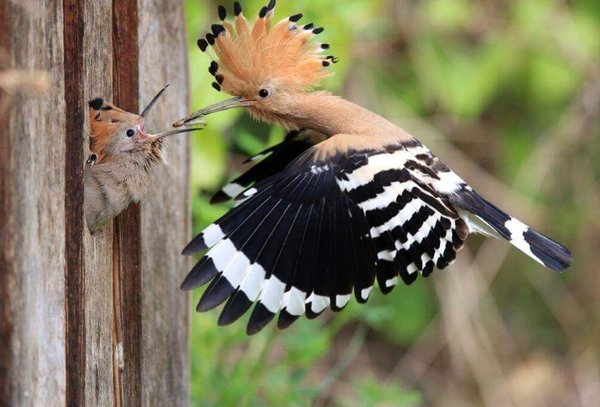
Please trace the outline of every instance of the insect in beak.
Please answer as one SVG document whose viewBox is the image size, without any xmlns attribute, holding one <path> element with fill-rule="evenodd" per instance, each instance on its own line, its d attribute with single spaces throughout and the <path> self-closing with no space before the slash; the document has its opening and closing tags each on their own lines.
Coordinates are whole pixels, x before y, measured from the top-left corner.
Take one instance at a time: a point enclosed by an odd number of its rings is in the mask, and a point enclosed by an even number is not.
<svg viewBox="0 0 600 407">
<path fill-rule="evenodd" d="M 196 120 L 213 113 L 228 110 L 233 108 L 246 107 L 252 106 L 256 101 L 244 98 L 240 96 L 241 97 L 236 97 L 220 102 L 214 104 L 207 107 L 201 109 L 191 114 L 177 122 L 173 124 L 173 127 L 179 127 L 192 124 L 197 124 Z"/>
</svg>

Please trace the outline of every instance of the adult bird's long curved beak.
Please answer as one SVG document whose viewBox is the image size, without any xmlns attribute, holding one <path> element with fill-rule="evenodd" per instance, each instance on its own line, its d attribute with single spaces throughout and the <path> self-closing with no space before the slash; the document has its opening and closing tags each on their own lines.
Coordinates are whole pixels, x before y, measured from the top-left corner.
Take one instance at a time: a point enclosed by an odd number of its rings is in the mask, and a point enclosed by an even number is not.
<svg viewBox="0 0 600 407">
<path fill-rule="evenodd" d="M 186 133 L 191 132 L 198 131 L 203 129 L 203 127 L 191 127 L 189 128 L 188 128 L 173 130 L 166 131 L 151 135 L 154 139 L 158 139 L 164 137 L 166 137 L 182 133 Z M 206 123 L 200 122 L 195 122 L 195 125 L 203 125 Z"/>
<path fill-rule="evenodd" d="M 179 127 L 191 124 L 195 124 L 194 121 L 210 114 L 234 108 L 245 107 L 253 106 L 251 105 L 255 102 L 252 100 L 246 99 L 242 97 L 236 97 L 220 102 L 219 102 L 199 110 L 172 124 L 175 127 Z"/>
<path fill-rule="evenodd" d="M 193 132 L 195 131 L 202 130 L 206 122 L 199 120 L 194 123 L 198 127 L 191 127 L 183 129 L 173 130 L 164 131 L 156 134 L 148 134 L 144 132 L 144 126 L 143 122 L 138 126 L 138 130 L 140 134 L 141 141 L 153 141 L 157 140 L 161 138 L 183 133 Z M 150 102 L 144 109 L 140 115 L 141 118 L 145 118 L 145 117 L 153 107 L 165 91 L 169 86 L 167 83 L 153 98 Z"/>
<path fill-rule="evenodd" d="M 140 134 L 140 140 L 144 142 L 152 142 L 164 137 L 166 137 L 183 133 L 195 132 L 203 129 L 206 123 L 203 121 L 196 121 L 195 123 L 196 127 L 188 127 L 183 129 L 169 130 L 154 134 L 148 134 L 143 131 L 142 127 L 138 126 L 138 130 Z"/>
</svg>

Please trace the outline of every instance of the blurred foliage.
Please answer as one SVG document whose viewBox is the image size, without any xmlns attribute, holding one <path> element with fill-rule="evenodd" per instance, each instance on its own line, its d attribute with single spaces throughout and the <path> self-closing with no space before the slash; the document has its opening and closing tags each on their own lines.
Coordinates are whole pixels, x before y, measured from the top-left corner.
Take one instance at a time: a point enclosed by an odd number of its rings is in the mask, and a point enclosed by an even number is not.
<svg viewBox="0 0 600 407">
<path fill-rule="evenodd" d="M 501 182 L 510 185 L 520 202 L 528 203 L 516 215 L 529 214 L 539 229 L 575 248 L 575 266 L 564 276 L 549 275 L 569 284 L 555 301 L 573 295 L 589 307 L 583 321 L 572 322 L 575 326 L 598 325 L 599 294 L 586 288 L 595 281 L 589 273 L 595 252 L 584 239 L 598 239 L 600 224 L 596 210 L 575 197 L 583 188 L 574 183 L 578 173 L 573 163 L 585 165 L 592 196 L 599 197 L 600 160 L 590 158 L 600 154 L 598 119 L 575 141 L 560 151 L 565 158 L 553 160 L 549 177 L 530 177 L 522 172 L 532 157 L 566 122 L 581 123 L 576 108 L 590 86 L 598 85 L 600 45 L 600 1 L 504 0 L 498 2 L 457 0 L 356 0 L 349 2 L 326 2 L 314 0 L 279 0 L 276 10 L 276 18 L 303 12 L 303 22 L 314 22 L 327 28 L 322 35 L 342 62 L 335 66 L 336 75 L 324 81 L 323 88 L 343 95 L 412 130 L 430 128 L 417 136 L 442 157 L 448 142 Z M 383 383 L 375 375 L 393 374 L 384 367 L 361 364 L 368 349 L 386 349 L 395 361 L 415 344 L 441 311 L 432 282 L 439 271 L 429 280 L 420 279 L 410 287 L 399 286 L 389 295 L 374 294 L 367 305 L 350 304 L 343 313 L 313 321 L 301 320 L 283 333 L 271 328 L 252 338 L 245 337 L 245 320 L 225 329 L 216 327 L 217 312 L 192 315 L 191 357 L 192 399 L 193 405 L 370 405 L 403 406 L 440 401 L 426 383 L 411 389 L 396 377 Z M 195 234 L 228 210 L 228 204 L 211 206 L 207 199 L 225 180 L 244 170 L 242 159 L 282 139 L 284 130 L 255 123 L 240 111 L 226 111 L 210 117 L 207 130 L 194 138 L 192 157 L 192 209 Z M 505 323 L 514 335 L 521 353 L 539 347 L 556 356 L 568 358 L 569 349 L 578 346 L 532 282 L 546 271 L 514 250 L 506 258 L 491 289 Z M 186 16 L 189 38 L 192 108 L 197 108 L 225 98 L 210 87 L 212 79 L 207 70 L 211 59 L 196 48 L 196 42 L 216 19 L 217 2 L 186 0 Z M 360 338 L 358 354 L 352 356 L 344 341 L 353 326 L 367 327 L 369 334 Z M 241 1 L 246 15 L 253 16 L 267 0 Z M 347 370 L 336 369 L 336 361 L 351 357 Z M 323 381 L 334 382 L 346 392 L 320 386 Z M 586 337 L 588 343 L 600 335 L 594 328 Z M 545 161 L 538 162 L 533 172 L 544 171 Z M 463 399 L 477 400 L 478 395 L 469 394 Z M 470 246 L 476 254 L 479 240 Z M 466 378 L 457 376 L 457 382 L 464 384 Z M 233 2 L 225 2 L 231 14 Z M 486 193 L 485 185 L 474 185 Z M 474 174 L 462 174 L 468 181 Z M 451 168 L 459 163 L 447 162 Z"/>
</svg>

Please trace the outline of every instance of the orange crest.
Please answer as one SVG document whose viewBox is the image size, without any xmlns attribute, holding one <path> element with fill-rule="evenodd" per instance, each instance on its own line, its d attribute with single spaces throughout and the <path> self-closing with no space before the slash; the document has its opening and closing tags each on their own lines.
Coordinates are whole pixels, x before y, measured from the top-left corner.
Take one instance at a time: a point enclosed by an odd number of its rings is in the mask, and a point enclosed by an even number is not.
<svg viewBox="0 0 600 407">
<path fill-rule="evenodd" d="M 302 90 L 316 85 L 323 79 L 331 75 L 326 68 L 337 61 L 335 57 L 322 55 L 323 51 L 328 49 L 329 45 L 310 41 L 323 30 L 322 26 L 315 28 L 313 24 L 296 25 L 303 15 L 299 14 L 283 19 L 271 27 L 272 18 L 274 13 L 275 1 L 271 0 L 269 4 L 261 9 L 258 19 L 252 28 L 243 14 L 239 3 L 235 2 L 234 9 L 235 19 L 234 24 L 226 21 L 226 9 L 219 5 L 219 16 L 223 23 L 211 25 L 212 33 L 207 34 L 206 39 L 198 39 L 198 46 L 204 52 L 211 45 L 217 60 L 212 62 L 209 71 L 217 78 L 212 87 L 235 96 L 242 96 L 250 89 L 254 89 L 269 81 L 283 82 L 288 89 Z"/>
<path fill-rule="evenodd" d="M 109 143 L 119 129 L 125 126 L 134 126 L 139 124 L 144 119 L 140 116 L 123 110 L 110 103 L 106 102 L 101 98 L 97 98 L 89 101 L 90 133 L 90 149 L 92 153 L 96 154 L 98 162 L 104 158 L 104 149 L 107 143 Z"/>
</svg>

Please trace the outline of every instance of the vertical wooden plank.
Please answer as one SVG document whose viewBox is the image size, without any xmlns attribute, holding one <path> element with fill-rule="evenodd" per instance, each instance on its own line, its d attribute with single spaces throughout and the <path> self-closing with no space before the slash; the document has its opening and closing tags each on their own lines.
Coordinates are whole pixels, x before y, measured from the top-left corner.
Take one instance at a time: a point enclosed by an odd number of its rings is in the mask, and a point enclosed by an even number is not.
<svg viewBox="0 0 600 407">
<path fill-rule="evenodd" d="M 13 325 L 12 316 L 12 283 L 14 272 L 12 265 L 13 251 L 12 247 L 10 214 L 11 206 L 11 197 L 10 192 L 12 188 L 11 184 L 12 178 L 10 174 L 10 135 L 2 135 L 0 139 L 0 349 L 7 350 L 0 353 L 0 405 L 10 405 L 12 390 L 11 370 L 13 365 L 12 338 Z M 10 7 L 8 2 L 1 2 L 0 7 L 0 51 L 11 56 L 10 13 Z M 0 128 L 4 129 L 8 128 L 8 112 L 0 109 Z M 9 62 L 0 60 L 0 71 L 10 67 Z M 0 90 L 0 98 L 7 96 Z"/>
<path fill-rule="evenodd" d="M 189 267 L 187 259 L 179 254 L 189 237 L 188 136 L 178 135 L 166 141 L 168 166 L 160 169 L 147 196 L 142 202 L 142 330 L 143 334 L 142 353 L 142 405 L 188 405 L 189 396 L 188 307 L 187 295 L 178 289 Z M 157 91 L 167 82 L 171 85 L 150 115 L 146 127 L 150 131 L 168 129 L 175 118 L 185 115 L 188 110 L 187 48 L 183 12 L 183 2 L 179 0 L 137 0 L 140 12 L 139 39 L 140 104 L 146 104 Z"/>
<path fill-rule="evenodd" d="M 171 96 L 161 101 L 147 126 L 167 127 L 173 119 L 187 113 L 187 67 L 182 5 L 177 1 L 129 2 L 65 0 L 61 2 L 28 0 L 0 3 L 0 46 L 10 57 L 11 66 L 26 69 L 41 69 L 50 72 L 53 88 L 45 100 L 18 99 L 9 119 L 0 118 L 8 130 L 7 137 L 0 137 L 0 341 L 0 405 L 180 405 L 188 402 L 187 297 L 177 289 L 189 265 L 178 253 L 188 238 L 188 145 L 185 138 L 169 140 L 171 165 L 159 174 L 152 198 L 143 203 L 144 216 L 135 204 L 114 222 L 91 236 L 86 229 L 82 210 L 83 190 L 83 165 L 89 151 L 86 134 L 89 128 L 86 101 L 99 95 L 130 111 L 138 111 L 140 94 L 145 103 L 165 81 L 172 82 Z M 138 53 L 149 46 L 164 56 L 157 64 L 148 52 L 141 61 Z M 157 231 L 152 219 L 157 212 L 165 217 Z M 138 7 L 148 7 L 138 26 Z M 149 72 L 140 85 L 139 69 Z"/>
<path fill-rule="evenodd" d="M 118 216 L 114 223 L 113 260 L 113 299 L 115 312 L 114 337 L 115 348 L 114 373 L 115 403 L 119 405 L 136 406 L 141 404 L 142 325 L 141 320 L 141 259 L 140 210 L 138 204 L 133 204 Z M 113 23 L 113 88 L 115 104 L 127 111 L 135 112 L 139 111 L 138 34 L 138 6 L 135 1 L 114 1 L 112 13 Z"/>
<path fill-rule="evenodd" d="M 64 171 L 65 165 L 65 98 L 63 86 L 63 17 L 62 2 L 47 0 L 22 0 L 17 2 L 2 2 L 3 14 L 8 6 L 10 18 L 0 24 L 7 26 L 10 37 L 9 55 L 12 66 L 28 70 L 38 69 L 50 72 L 52 88 L 45 99 L 38 100 L 17 98 L 8 123 L 1 136 L 8 139 L 2 146 L 3 169 L 9 169 L 3 175 L 2 208 L 2 259 L 8 266 L 2 281 L 2 292 L 9 293 L 9 298 L 2 298 L 4 308 L 9 306 L 10 337 L 1 353 L 9 353 L 11 363 L 8 371 L 3 372 L 4 387 L 10 390 L 1 397 L 10 405 L 65 405 L 65 229 L 64 197 L 65 189 Z M 7 155 L 6 146 L 10 148 Z"/>
<path fill-rule="evenodd" d="M 84 29 L 83 4 L 76 0 L 63 0 L 64 22 L 64 63 L 65 119 L 65 233 L 66 267 L 65 271 L 66 315 L 66 400 L 69 405 L 83 405 L 85 398 L 86 363 L 84 309 L 85 299 L 83 241 L 83 233 L 84 227 L 82 202 L 83 198 L 83 142 L 84 108 L 82 104 L 83 94 L 82 82 L 83 78 L 82 62 L 83 58 L 83 35 Z"/>
<path fill-rule="evenodd" d="M 113 230 L 112 222 L 99 229 L 93 236 L 88 233 L 86 226 L 84 233 L 85 279 L 85 330 L 86 334 L 85 351 L 86 366 L 85 375 L 85 406 L 106 406 L 115 405 L 114 375 L 116 367 L 113 363 L 113 358 L 117 351 L 118 343 L 114 341 L 113 332 L 115 321 L 115 310 L 113 304 L 113 265 L 112 260 Z M 84 98 L 79 102 L 87 113 L 86 101 L 96 97 L 101 97 L 112 102 L 112 71 L 113 67 L 112 50 L 112 0 L 86 0 L 84 6 L 83 69 L 83 84 Z M 89 153 L 89 140 L 86 136 L 83 141 L 84 153 L 80 158 L 82 166 Z M 89 133 L 89 117 L 85 113 L 85 123 L 82 134 Z"/>
</svg>

